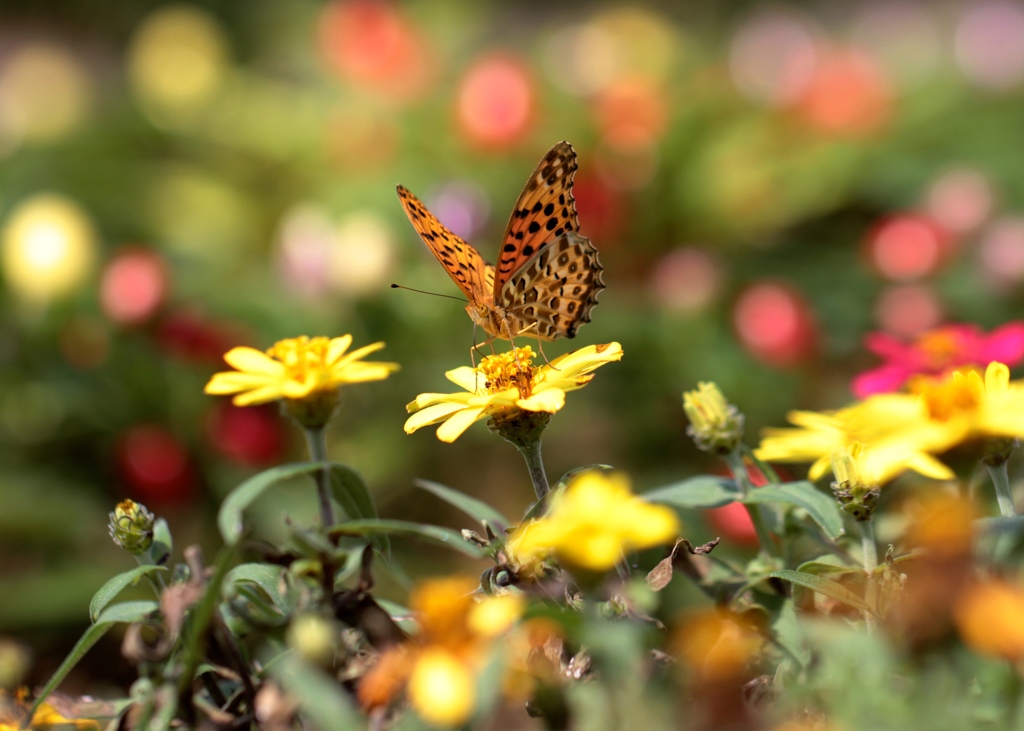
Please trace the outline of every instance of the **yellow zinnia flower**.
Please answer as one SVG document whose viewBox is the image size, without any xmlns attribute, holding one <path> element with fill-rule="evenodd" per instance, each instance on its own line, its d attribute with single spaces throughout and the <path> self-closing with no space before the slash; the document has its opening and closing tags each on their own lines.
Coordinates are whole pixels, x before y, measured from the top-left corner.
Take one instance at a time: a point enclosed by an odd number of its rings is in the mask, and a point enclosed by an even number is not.
<svg viewBox="0 0 1024 731">
<path fill-rule="evenodd" d="M 972 440 L 992 437 L 1015 438 L 1024 435 L 1024 384 L 1009 381 L 1009 369 L 1001 363 L 990 363 L 984 376 L 970 369 L 957 371 L 943 379 L 919 379 L 911 384 L 911 393 L 875 395 L 837 412 L 792 412 L 788 417 L 799 429 L 767 429 L 756 455 L 767 461 L 812 461 L 809 477 L 816 480 L 827 472 L 831 456 L 856 442 L 863 442 L 863 465 L 882 484 L 908 469 L 936 479 L 951 479 L 955 473 L 933 456 Z"/>
<path fill-rule="evenodd" d="M 353 340 L 351 334 L 335 338 L 317 337 L 309 338 L 305 336 L 279 341 L 264 353 L 249 347 L 235 347 L 225 355 L 225 361 L 237 370 L 215 374 L 205 387 L 206 394 L 221 395 L 237 394 L 232 402 L 238 406 L 256 405 L 280 399 L 299 400 L 318 394 L 332 391 L 345 384 L 382 380 L 399 368 L 398 364 L 361 361 L 365 356 L 384 347 L 383 341 L 346 353 Z"/>
<path fill-rule="evenodd" d="M 472 424 L 481 419 L 497 416 L 508 418 L 524 411 L 549 414 L 557 412 L 564 405 L 566 392 L 581 388 L 593 378 L 592 371 L 608 362 L 621 360 L 622 349 L 618 342 L 589 346 L 557 358 L 549 363 L 539 366 L 532 366 L 533 352 L 529 346 L 516 348 L 509 352 L 484 358 L 476 368 L 462 367 L 447 372 L 445 377 L 466 391 L 452 394 L 424 393 L 406 406 L 411 415 L 405 424 L 405 433 L 411 433 L 422 427 L 442 423 L 437 432 L 438 439 L 452 443 Z"/>
<path fill-rule="evenodd" d="M 360 681 L 357 695 L 365 708 L 376 708 L 389 705 L 404 687 L 410 704 L 423 719 L 438 727 L 460 726 L 470 717 L 477 703 L 477 679 L 489 660 L 492 644 L 513 629 L 525 609 L 523 596 L 479 597 L 472 594 L 479 582 L 467 577 L 441 577 L 418 584 L 410 596 L 410 608 L 419 625 L 419 632 L 403 644 L 388 648 Z"/>
<path fill-rule="evenodd" d="M 631 492 L 628 478 L 622 474 L 591 471 L 582 474 L 571 482 L 562 493 L 555 496 L 545 517 L 521 525 L 510 538 L 506 547 L 515 562 L 527 569 L 552 553 L 566 566 L 599 572 L 611 569 L 627 552 L 672 542 L 681 531 L 678 517 L 669 507 L 649 504 Z"/>
</svg>

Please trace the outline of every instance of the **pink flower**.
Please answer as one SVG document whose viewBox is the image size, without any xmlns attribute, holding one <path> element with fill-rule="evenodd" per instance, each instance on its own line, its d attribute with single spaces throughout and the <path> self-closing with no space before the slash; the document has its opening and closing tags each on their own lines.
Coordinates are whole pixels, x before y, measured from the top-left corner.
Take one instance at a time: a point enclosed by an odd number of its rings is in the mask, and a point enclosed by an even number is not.
<svg viewBox="0 0 1024 731">
<path fill-rule="evenodd" d="M 905 342 L 887 333 L 877 332 L 868 334 L 865 339 L 867 349 L 884 359 L 885 364 L 854 377 L 851 387 L 856 397 L 863 398 L 873 394 L 898 391 L 914 375 L 940 375 L 955 368 L 970 365 L 982 367 L 995 360 L 1012 367 L 1024 360 L 1024 322 L 1011 322 L 987 334 L 975 325 L 947 325 L 924 332 L 911 342 Z"/>
</svg>

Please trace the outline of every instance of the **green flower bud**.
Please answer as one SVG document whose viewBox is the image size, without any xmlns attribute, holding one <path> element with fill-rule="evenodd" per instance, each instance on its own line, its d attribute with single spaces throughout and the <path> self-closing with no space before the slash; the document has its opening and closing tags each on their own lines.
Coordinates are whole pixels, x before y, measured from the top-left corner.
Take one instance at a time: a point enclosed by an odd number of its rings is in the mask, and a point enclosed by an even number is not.
<svg viewBox="0 0 1024 731">
<path fill-rule="evenodd" d="M 111 537 L 118 546 L 133 554 L 141 554 L 149 549 L 153 541 L 153 532 L 155 517 L 146 507 L 131 500 L 124 500 L 116 506 L 114 511 L 109 514 L 109 532 Z"/>
<path fill-rule="evenodd" d="M 686 432 L 701 450 L 719 455 L 731 453 L 742 439 L 744 418 L 735 406 L 728 403 L 715 383 L 700 382 L 696 391 L 683 392 L 683 408 L 691 423 Z"/>
<path fill-rule="evenodd" d="M 831 486 L 833 493 L 843 510 L 861 522 L 871 520 L 880 496 L 880 485 L 868 469 L 864 444 L 855 443 L 850 446 L 842 449 L 832 455 L 832 467 L 836 480 Z"/>
<path fill-rule="evenodd" d="M 336 626 L 328 620 L 316 614 L 300 614 L 292 619 L 287 631 L 287 644 L 306 660 L 313 664 L 323 667 L 331 667 L 339 645 L 339 632 Z"/>
</svg>

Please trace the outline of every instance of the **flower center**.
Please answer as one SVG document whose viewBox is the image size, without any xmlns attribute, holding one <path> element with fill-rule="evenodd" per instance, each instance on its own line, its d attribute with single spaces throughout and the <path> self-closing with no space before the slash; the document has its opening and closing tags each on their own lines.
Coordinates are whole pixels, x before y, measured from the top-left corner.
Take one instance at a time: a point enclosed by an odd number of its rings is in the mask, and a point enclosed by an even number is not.
<svg viewBox="0 0 1024 731">
<path fill-rule="evenodd" d="M 322 336 L 312 338 L 302 336 L 297 338 L 288 339 L 279 341 L 266 351 L 268 356 L 280 362 L 285 366 L 288 379 L 303 382 L 312 375 L 317 378 L 322 378 L 328 371 L 327 361 L 330 339 Z"/>
<path fill-rule="evenodd" d="M 502 391 L 514 386 L 518 389 L 522 398 L 527 398 L 531 395 L 534 375 L 536 370 L 532 365 L 534 354 L 530 346 L 515 348 L 511 351 L 505 353 L 484 357 L 477 369 L 485 379 L 485 389 L 492 394 Z"/>
<path fill-rule="evenodd" d="M 976 409 L 981 402 L 984 388 L 973 369 L 965 368 L 953 372 L 950 376 L 942 379 L 923 377 L 913 378 L 909 385 L 910 392 L 921 396 L 924 400 L 931 418 L 938 421 L 949 421 L 955 414 Z"/>
<path fill-rule="evenodd" d="M 939 328 L 922 334 L 917 340 L 917 345 L 926 356 L 931 367 L 936 370 L 940 370 L 950 363 L 961 350 L 961 344 L 956 332 L 952 330 Z"/>
</svg>

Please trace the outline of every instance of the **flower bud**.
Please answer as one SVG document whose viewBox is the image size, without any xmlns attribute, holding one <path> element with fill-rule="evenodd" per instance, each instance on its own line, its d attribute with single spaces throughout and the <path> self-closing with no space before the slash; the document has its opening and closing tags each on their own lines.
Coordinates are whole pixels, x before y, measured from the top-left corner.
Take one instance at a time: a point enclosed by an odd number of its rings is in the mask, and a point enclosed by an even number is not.
<svg viewBox="0 0 1024 731">
<path fill-rule="evenodd" d="M 683 392 L 683 408 L 691 423 L 687 430 L 697 447 L 703 451 L 721 455 L 731 453 L 742 439 L 744 418 L 735 406 L 727 402 L 716 384 L 709 382 L 700 382 L 696 391 Z"/>
<path fill-rule="evenodd" d="M 114 511 L 109 514 L 109 533 L 114 542 L 120 547 L 133 554 L 142 554 L 152 546 L 155 517 L 146 507 L 131 500 L 124 500 L 116 506 Z"/>
<path fill-rule="evenodd" d="M 332 663 L 339 644 L 339 635 L 337 629 L 331 622 L 320 616 L 313 614 L 301 614 L 293 618 L 287 632 L 287 640 L 290 647 L 306 660 L 322 667 L 330 667 Z"/>
<path fill-rule="evenodd" d="M 836 480 L 831 486 L 834 495 L 844 511 L 850 514 L 858 521 L 869 521 L 873 515 L 880 493 L 880 486 L 868 467 L 865 449 L 863 443 L 854 443 L 848 447 L 844 447 L 832 455 L 832 467 Z"/>
</svg>

